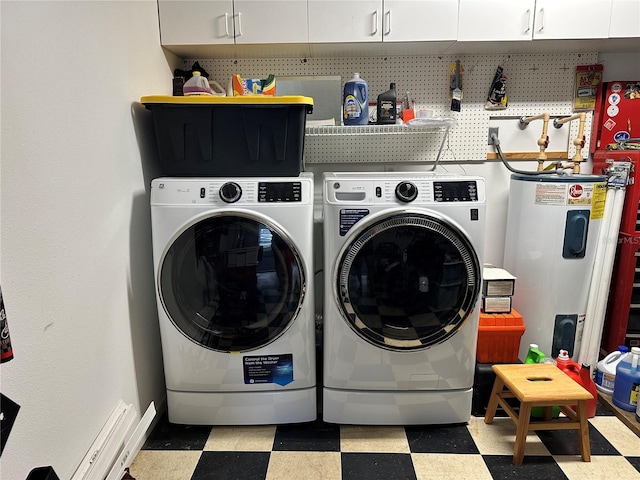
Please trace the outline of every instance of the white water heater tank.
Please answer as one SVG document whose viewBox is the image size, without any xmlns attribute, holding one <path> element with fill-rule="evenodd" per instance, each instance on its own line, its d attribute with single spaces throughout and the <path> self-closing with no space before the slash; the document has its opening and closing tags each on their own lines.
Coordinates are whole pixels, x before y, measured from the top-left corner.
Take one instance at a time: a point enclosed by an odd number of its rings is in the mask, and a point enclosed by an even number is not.
<svg viewBox="0 0 640 480">
<path fill-rule="evenodd" d="M 529 343 L 536 343 L 547 356 L 556 357 L 561 349 L 567 350 L 572 358 L 578 354 L 582 334 L 599 229 L 603 217 L 606 194 L 606 177 L 587 175 L 536 175 L 512 174 L 510 186 L 503 267 L 516 277 L 513 306 L 522 316 L 526 329 L 521 339 L 519 359 L 525 361 Z"/>
</svg>

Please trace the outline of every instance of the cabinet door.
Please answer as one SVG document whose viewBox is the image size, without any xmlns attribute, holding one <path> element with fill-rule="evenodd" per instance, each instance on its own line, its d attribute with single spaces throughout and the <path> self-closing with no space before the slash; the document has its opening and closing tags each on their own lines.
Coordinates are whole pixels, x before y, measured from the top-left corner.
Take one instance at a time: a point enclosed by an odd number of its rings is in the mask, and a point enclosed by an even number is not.
<svg viewBox="0 0 640 480">
<path fill-rule="evenodd" d="M 384 0 L 383 29 L 383 42 L 455 40 L 457 36 L 458 0 Z"/>
<path fill-rule="evenodd" d="M 309 20 L 309 42 L 314 43 L 351 42 L 382 42 L 382 0 L 353 0 L 349 1 L 337 0 L 308 0 Z"/>
<path fill-rule="evenodd" d="M 214 1 L 180 0 L 158 0 L 161 41 L 161 45 L 230 44 L 234 44 L 233 33 L 233 0 Z"/>
<path fill-rule="evenodd" d="M 532 33 L 535 10 L 535 0 L 460 0 L 459 5 L 458 28 L 458 41 L 527 41 L 532 39 Z"/>
<path fill-rule="evenodd" d="M 276 1 L 258 0 L 235 0 L 234 7 L 234 15 L 236 44 L 281 43 L 308 43 L 307 15 L 307 0 L 280 0 Z"/>
<path fill-rule="evenodd" d="M 612 0 L 536 0 L 536 6 L 533 39 L 587 39 L 608 38 Z"/>
<path fill-rule="evenodd" d="M 613 0 L 612 5 L 611 18 L 609 30 L 609 38 L 640 38 L 640 1 L 636 0 Z"/>
</svg>

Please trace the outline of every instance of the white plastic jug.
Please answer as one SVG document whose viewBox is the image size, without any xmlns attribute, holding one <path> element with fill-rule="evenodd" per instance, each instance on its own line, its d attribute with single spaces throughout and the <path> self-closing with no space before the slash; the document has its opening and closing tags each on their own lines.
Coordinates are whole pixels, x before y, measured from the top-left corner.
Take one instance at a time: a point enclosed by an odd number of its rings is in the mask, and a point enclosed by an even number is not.
<svg viewBox="0 0 640 480">
<path fill-rule="evenodd" d="M 632 347 L 631 352 L 626 354 L 618 364 L 616 370 L 616 379 L 612 398 L 614 405 L 624 410 L 633 412 L 637 410 L 638 398 L 640 395 L 640 347 Z"/>
<path fill-rule="evenodd" d="M 193 75 L 190 79 L 186 81 L 183 87 L 183 92 L 185 96 L 196 95 L 212 95 L 212 91 L 209 84 L 207 78 L 203 77 L 199 71 L 192 71 Z"/>
<path fill-rule="evenodd" d="M 618 347 L 618 350 L 612 352 L 599 362 L 598 362 L 595 373 L 595 378 L 596 388 L 600 391 L 612 395 L 614 388 L 616 373 L 616 367 L 628 351 L 628 347 L 623 345 Z"/>
</svg>

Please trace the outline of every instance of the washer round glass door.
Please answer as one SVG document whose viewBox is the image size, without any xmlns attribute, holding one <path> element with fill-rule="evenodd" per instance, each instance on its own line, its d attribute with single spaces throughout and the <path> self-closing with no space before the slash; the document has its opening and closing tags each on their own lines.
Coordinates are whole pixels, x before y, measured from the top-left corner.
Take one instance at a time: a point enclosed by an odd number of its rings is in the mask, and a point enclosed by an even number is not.
<svg viewBox="0 0 640 480">
<path fill-rule="evenodd" d="M 408 351 L 426 348 L 442 342 L 454 335 L 465 322 L 475 308 L 480 290 L 480 264 L 474 249 L 465 234 L 446 220 L 421 213 L 404 213 L 388 216 L 363 228 L 340 254 L 335 280 L 338 302 L 343 316 L 355 332 L 372 344 L 389 350 Z"/>
<path fill-rule="evenodd" d="M 267 345 L 282 335 L 295 319 L 300 309 L 306 290 L 304 271 L 299 254 L 287 237 L 276 226 L 235 213 L 207 217 L 182 231 L 164 254 L 159 273 L 159 294 L 170 320 L 189 339 L 202 346 L 216 351 L 229 352 L 249 351 Z"/>
</svg>

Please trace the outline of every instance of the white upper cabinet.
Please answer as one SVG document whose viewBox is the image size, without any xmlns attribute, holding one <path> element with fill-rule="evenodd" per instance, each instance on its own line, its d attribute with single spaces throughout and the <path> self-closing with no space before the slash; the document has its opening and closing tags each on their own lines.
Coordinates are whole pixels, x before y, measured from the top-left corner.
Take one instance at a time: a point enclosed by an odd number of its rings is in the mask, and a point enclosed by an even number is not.
<svg viewBox="0 0 640 480">
<path fill-rule="evenodd" d="M 335 0 L 308 0 L 309 20 L 309 41 L 313 43 L 336 42 L 393 42 L 455 40 L 457 32 L 457 22 L 458 0 L 353 0 L 349 1 Z"/>
<path fill-rule="evenodd" d="M 379 42 L 382 38 L 382 0 L 357 0 L 353 1 L 331 0 L 309 0 L 308 4 L 309 18 L 309 39 L 310 43 L 319 42 Z"/>
<path fill-rule="evenodd" d="M 233 0 L 212 1 L 173 0 L 158 0 L 158 8 L 160 24 L 161 42 L 164 45 L 230 44 L 234 44 L 233 7 Z"/>
<path fill-rule="evenodd" d="M 609 33 L 609 38 L 640 38 L 640 0 L 613 0 Z"/>
<path fill-rule="evenodd" d="M 458 30 L 458 41 L 492 41 L 496 40 L 507 41 L 524 41 L 532 39 L 532 31 L 535 12 L 535 0 L 460 0 L 459 5 Z"/>
<path fill-rule="evenodd" d="M 233 44 L 308 43 L 307 16 L 307 0 L 280 0 L 276 1 L 256 0 L 228 0 L 224 1 L 208 0 L 158 0 L 160 22 L 161 40 L 162 45 L 192 45 Z"/>
<path fill-rule="evenodd" d="M 537 0 L 533 34 L 533 39 L 603 39 L 609 37 L 609 21 L 611 13 L 612 0 Z"/>
<path fill-rule="evenodd" d="M 640 0 L 158 0 L 161 44 L 180 55 L 212 54 L 214 46 L 217 55 L 252 55 L 258 50 L 263 54 L 307 54 L 310 50 L 321 53 L 350 52 L 360 49 L 369 53 L 387 51 L 397 53 L 449 49 L 465 53 L 474 48 L 509 48 L 507 42 L 521 42 L 509 46 L 535 52 L 535 48 L 576 48 L 582 44 L 569 41 L 616 39 L 607 41 L 607 46 L 633 52 L 640 41 Z"/>
<path fill-rule="evenodd" d="M 611 13 L 612 0 L 460 0 L 459 8 L 458 41 L 522 41 L 548 39 L 588 39 L 607 38 L 609 34 L 609 20 Z"/>
<path fill-rule="evenodd" d="M 235 39 L 237 44 L 284 43 L 308 43 L 307 13 L 307 0 L 279 0 L 275 1 L 259 0 L 234 0 L 234 23 Z"/>
<path fill-rule="evenodd" d="M 409 41 L 440 41 L 457 40 L 458 0 L 384 0 L 383 5 L 384 9 L 383 22 L 383 42 Z"/>
</svg>

